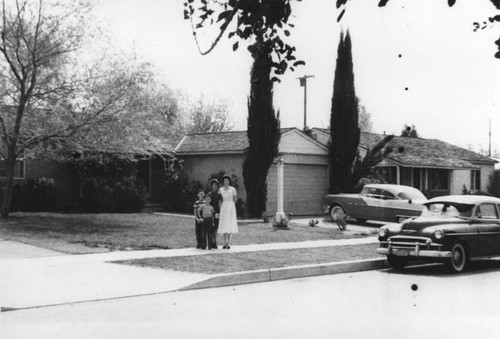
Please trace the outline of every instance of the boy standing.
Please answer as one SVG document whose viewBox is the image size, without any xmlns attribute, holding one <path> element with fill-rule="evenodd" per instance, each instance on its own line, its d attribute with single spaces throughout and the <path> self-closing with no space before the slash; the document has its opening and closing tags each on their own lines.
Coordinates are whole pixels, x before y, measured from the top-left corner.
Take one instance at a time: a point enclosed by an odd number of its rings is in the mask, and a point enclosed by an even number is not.
<svg viewBox="0 0 500 339">
<path fill-rule="evenodd" d="M 217 232 L 219 221 L 220 206 L 222 199 L 222 197 L 219 191 L 219 183 L 217 179 L 214 179 L 210 180 L 210 192 L 207 194 L 210 196 L 211 200 L 210 204 L 214 207 L 215 213 L 214 225 L 212 234 L 213 236 L 213 248 L 217 249 Z"/>
<path fill-rule="evenodd" d="M 199 208 L 205 203 L 204 200 L 205 195 L 203 190 L 201 189 L 200 189 L 197 194 L 198 200 L 197 199 L 193 206 L 194 210 L 195 222 L 195 232 L 197 244 L 196 247 L 198 249 L 202 247 L 202 238 L 203 220 L 199 213 Z"/>
<path fill-rule="evenodd" d="M 213 230 L 214 226 L 215 212 L 214 207 L 210 205 L 211 199 L 209 195 L 205 195 L 205 203 L 199 207 L 198 212 L 203 221 L 202 232 L 201 231 L 202 237 L 201 248 L 205 249 L 208 244 L 208 250 L 214 248 L 213 239 Z"/>
</svg>

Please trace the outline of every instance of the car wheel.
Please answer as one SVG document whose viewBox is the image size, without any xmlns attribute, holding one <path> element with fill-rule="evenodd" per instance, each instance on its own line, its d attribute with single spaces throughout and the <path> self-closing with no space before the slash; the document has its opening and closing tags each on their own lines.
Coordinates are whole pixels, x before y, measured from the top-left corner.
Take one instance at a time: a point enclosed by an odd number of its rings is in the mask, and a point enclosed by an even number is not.
<svg viewBox="0 0 500 339">
<path fill-rule="evenodd" d="M 330 216 L 333 222 L 335 222 L 339 228 L 339 229 L 344 230 L 346 229 L 347 224 L 346 220 L 347 218 L 347 214 L 346 214 L 344 209 L 339 205 L 334 205 L 330 210 Z"/>
<path fill-rule="evenodd" d="M 455 243 L 452 248 L 451 253 L 451 257 L 447 263 L 446 261 L 446 266 L 448 270 L 454 273 L 459 273 L 464 271 L 467 267 L 469 263 L 469 258 L 468 253 L 464 246 L 460 243 Z"/>
<path fill-rule="evenodd" d="M 390 266 L 394 269 L 396 270 L 400 270 L 404 268 L 407 262 L 407 258 L 405 257 L 390 255 L 388 255 L 387 258 L 388 261 Z"/>
<path fill-rule="evenodd" d="M 362 223 L 362 224 L 366 222 L 368 220 L 364 218 L 356 218 L 356 220 L 358 223 Z"/>
</svg>

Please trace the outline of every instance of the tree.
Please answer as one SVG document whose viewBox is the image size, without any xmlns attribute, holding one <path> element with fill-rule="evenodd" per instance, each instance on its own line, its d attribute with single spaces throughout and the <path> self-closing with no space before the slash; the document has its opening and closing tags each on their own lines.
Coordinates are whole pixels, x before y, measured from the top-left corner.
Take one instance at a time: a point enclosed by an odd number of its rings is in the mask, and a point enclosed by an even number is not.
<svg viewBox="0 0 500 339">
<path fill-rule="evenodd" d="M 486 19 L 481 22 L 473 22 L 474 27 L 474 31 L 475 31 L 489 27 L 491 28 L 494 24 L 500 24 L 500 15 L 496 14 Z M 340 21 L 345 13 L 349 0 L 336 0 L 336 7 L 341 9 L 341 12 L 338 17 L 336 21 Z M 495 41 L 498 50 L 495 54 L 495 57 L 500 59 L 500 38 Z M 500 10 L 500 0 L 489 0 L 496 8 L 496 9 Z M 379 0 L 378 7 L 385 7 L 390 0 Z M 456 0 L 447 0 L 449 7 L 455 6 Z"/>
<path fill-rule="evenodd" d="M 200 100 L 190 109 L 189 116 L 190 120 L 187 124 L 189 133 L 214 133 L 233 130 L 233 123 L 229 115 L 228 106 L 226 103 L 217 103 L 207 104 L 203 102 L 201 97 Z"/>
<path fill-rule="evenodd" d="M 21 156 L 25 158 L 40 156 L 57 158 L 75 152 L 83 153 L 112 152 L 128 158 L 139 154 L 164 154 L 172 149 L 164 140 L 169 134 L 168 121 L 159 111 L 152 108 L 148 90 L 151 86 L 152 75 L 147 64 L 132 64 L 116 59 L 104 57 L 95 63 L 76 62 L 74 58 L 77 50 L 83 46 L 85 36 L 87 5 L 79 3 L 69 4 L 19 1 L 10 7 L 3 3 L 2 16 L 2 31 L 0 45 L 0 65 L 3 76 L 0 113 L 0 154 L 7 164 L 7 176 L 3 198 L 1 217 L 6 218 L 9 214 L 16 160 Z"/>
<path fill-rule="evenodd" d="M 267 174 L 277 152 L 280 135 L 279 126 L 279 119 L 275 116 L 273 106 L 273 82 L 279 81 L 279 76 L 285 73 L 288 69 L 293 70 L 305 62 L 296 60 L 294 47 L 285 42 L 284 37 L 290 36 L 290 29 L 294 25 L 288 22 L 291 14 L 291 0 L 229 0 L 225 2 L 214 2 L 187 0 L 185 4 L 184 18 L 191 20 L 194 36 L 201 54 L 211 53 L 233 21 L 235 29 L 228 33 L 228 40 L 233 37 L 237 39 L 233 44 L 233 50 L 239 49 L 239 41 L 252 41 L 248 49 L 253 58 L 249 101 L 248 130 L 249 150 L 243 166 L 243 174 L 245 186 L 247 190 L 247 204 L 250 214 L 254 216 L 260 216 L 265 211 L 267 196 Z M 208 49 L 202 51 L 197 36 L 197 30 L 206 26 L 216 26 L 219 32 Z"/>
<path fill-rule="evenodd" d="M 278 148 L 280 139 L 279 118 L 275 116 L 273 105 L 273 82 L 270 78 L 272 63 L 270 45 L 261 39 L 258 39 L 251 49 L 254 61 L 251 73 L 251 88 L 248 103 L 249 112 L 247 125 L 248 127 L 247 132 L 249 143 L 249 147 L 247 155 L 243 165 L 243 172 L 244 182 L 247 193 L 247 201 L 248 211 L 251 216 L 260 217 L 266 211 L 267 191 L 267 175 L 271 165 L 278 153 Z"/>
<path fill-rule="evenodd" d="M 348 31 L 345 36 L 341 33 L 338 49 L 338 53 L 335 74 L 333 90 L 331 118 L 330 123 L 331 129 L 331 142 L 329 150 L 330 172 L 330 186 L 329 191 L 332 193 L 351 192 L 354 186 L 351 181 L 354 160 L 356 159 L 360 137 L 360 130 L 358 122 L 358 100 L 355 93 L 353 66 L 351 47 L 351 39 Z"/>
<path fill-rule="evenodd" d="M 360 101 L 358 97 L 358 114 L 359 124 L 361 132 L 370 133 L 374 132 L 373 131 L 373 125 L 370 112 L 367 111 L 365 106 L 359 103 Z"/>
<path fill-rule="evenodd" d="M 2 108 L 0 120 L 2 146 L 1 148 L 2 156 L 6 161 L 7 178 L 5 188 L 1 217 L 7 218 L 11 200 L 15 164 L 18 157 L 26 149 L 18 144 L 22 135 L 23 121 L 26 115 L 33 112 L 32 108 L 36 104 L 43 106 L 44 102 L 67 91 L 67 86 L 59 81 L 59 77 L 61 66 L 68 54 L 80 46 L 83 36 L 83 31 L 86 9 L 80 5 L 76 8 L 67 7 L 60 4 L 46 5 L 40 1 L 36 4 L 26 1 L 16 1 L 13 6 L 7 6 L 6 2 L 2 1 L 0 53 L 1 57 L 0 65 L 3 78 L 1 98 L 4 104 L 10 104 L 12 109 Z M 76 15 L 76 9 L 80 10 L 82 15 Z"/>
</svg>

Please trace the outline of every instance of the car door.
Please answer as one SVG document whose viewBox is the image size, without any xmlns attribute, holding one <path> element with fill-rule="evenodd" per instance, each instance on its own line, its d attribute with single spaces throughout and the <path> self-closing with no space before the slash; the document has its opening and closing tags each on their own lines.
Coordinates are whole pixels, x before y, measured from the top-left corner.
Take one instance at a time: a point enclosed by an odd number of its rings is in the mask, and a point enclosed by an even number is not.
<svg viewBox="0 0 500 339">
<path fill-rule="evenodd" d="M 365 207 L 362 209 L 360 209 L 358 218 L 362 218 L 372 220 L 382 220 L 380 211 L 382 202 L 381 190 L 378 188 L 371 187 L 363 191 L 361 197 L 365 204 Z"/>
<path fill-rule="evenodd" d="M 497 205 L 492 203 L 483 203 L 476 207 L 473 218 L 473 222 L 477 228 L 479 235 L 477 240 L 477 244 L 474 244 L 475 249 L 471 249 L 472 253 L 471 254 L 475 256 L 483 256 L 500 255 L 500 222 Z"/>
</svg>

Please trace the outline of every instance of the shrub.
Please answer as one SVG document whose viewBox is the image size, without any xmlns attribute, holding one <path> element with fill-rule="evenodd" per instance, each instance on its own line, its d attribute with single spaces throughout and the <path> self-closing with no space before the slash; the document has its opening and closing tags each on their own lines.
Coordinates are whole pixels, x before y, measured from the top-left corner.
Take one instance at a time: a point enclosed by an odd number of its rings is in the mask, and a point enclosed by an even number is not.
<svg viewBox="0 0 500 339">
<path fill-rule="evenodd" d="M 490 184 L 488 188 L 488 192 L 492 195 L 496 197 L 500 197 L 500 170 L 495 170 L 492 176 L 490 176 Z"/>
<path fill-rule="evenodd" d="M 19 183 L 15 183 L 12 190 L 11 204 L 10 211 L 12 212 L 21 210 L 22 202 L 22 187 Z M 0 181 L 0 207 L 2 203 L 3 205 L 4 193 L 5 181 Z"/>
<path fill-rule="evenodd" d="M 137 182 L 132 178 L 125 178 L 120 180 L 101 177 L 95 178 L 85 178 L 82 184 L 82 202 L 84 211 L 98 213 L 108 212 L 113 213 L 129 213 L 138 212 L 144 207 L 145 201 L 144 202 L 145 189 L 143 184 Z"/>
<path fill-rule="evenodd" d="M 52 178 L 41 177 L 37 178 L 33 178 L 28 180 L 26 184 L 22 194 L 23 199 L 22 205 L 22 209 L 26 211 L 52 211 L 56 209 L 56 186 L 55 182 Z"/>
</svg>

